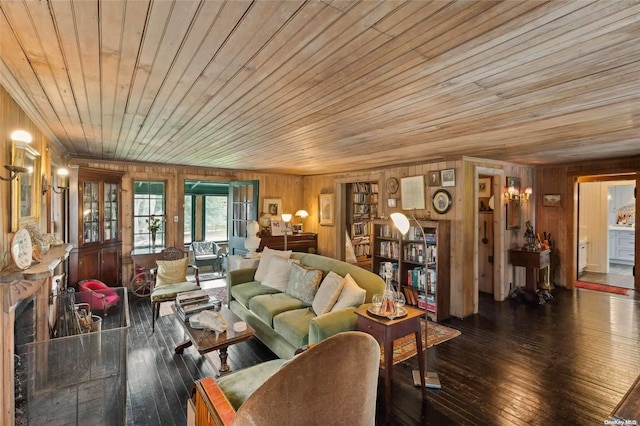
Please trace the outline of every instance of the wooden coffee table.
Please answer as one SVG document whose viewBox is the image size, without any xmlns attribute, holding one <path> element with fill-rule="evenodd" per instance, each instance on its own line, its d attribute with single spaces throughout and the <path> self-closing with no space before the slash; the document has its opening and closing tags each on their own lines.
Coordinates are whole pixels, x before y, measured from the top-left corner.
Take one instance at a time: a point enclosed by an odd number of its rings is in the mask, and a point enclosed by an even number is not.
<svg viewBox="0 0 640 426">
<path fill-rule="evenodd" d="M 182 354 L 185 348 L 192 346 L 201 354 L 205 354 L 219 349 L 219 354 L 221 365 L 218 371 L 220 375 L 230 371 L 227 361 L 228 355 L 227 348 L 234 344 L 251 339 L 254 335 L 254 329 L 247 325 L 246 331 L 238 332 L 233 331 L 233 324 L 241 320 L 223 304 L 220 311 L 228 326 L 227 330 L 216 337 L 215 331 L 192 328 L 188 321 L 184 322 L 177 313 L 175 303 L 171 308 L 188 336 L 188 340 L 178 345 L 175 349 L 176 354 Z"/>
</svg>

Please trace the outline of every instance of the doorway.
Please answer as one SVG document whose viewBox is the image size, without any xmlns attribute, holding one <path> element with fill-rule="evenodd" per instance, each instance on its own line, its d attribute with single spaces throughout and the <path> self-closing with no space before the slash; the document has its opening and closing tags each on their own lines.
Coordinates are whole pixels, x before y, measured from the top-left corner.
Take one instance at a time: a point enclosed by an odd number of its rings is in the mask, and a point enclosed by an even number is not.
<svg viewBox="0 0 640 426">
<path fill-rule="evenodd" d="M 475 167 L 474 180 L 475 187 L 474 192 L 474 245 L 475 249 L 474 264 L 474 312 L 478 313 L 479 293 L 493 294 L 493 299 L 497 301 L 503 300 L 509 295 L 509 289 L 505 282 L 504 264 L 506 266 L 505 244 L 504 240 L 506 225 L 501 193 L 504 180 L 504 170 L 485 167 Z"/>
<path fill-rule="evenodd" d="M 577 254 L 577 281 L 599 284 L 630 289 L 634 289 L 635 241 L 636 180 L 629 180 L 622 176 L 597 176 L 578 179 Z"/>
</svg>

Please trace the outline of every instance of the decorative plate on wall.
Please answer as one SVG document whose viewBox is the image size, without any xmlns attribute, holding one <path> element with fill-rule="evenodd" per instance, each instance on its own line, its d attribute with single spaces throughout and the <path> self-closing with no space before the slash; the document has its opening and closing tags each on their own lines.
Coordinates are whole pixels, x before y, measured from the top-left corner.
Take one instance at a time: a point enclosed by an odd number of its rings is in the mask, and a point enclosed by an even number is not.
<svg viewBox="0 0 640 426">
<path fill-rule="evenodd" d="M 398 181 L 397 179 L 392 177 L 392 178 L 387 179 L 386 184 L 387 192 L 390 194 L 394 194 L 398 191 L 399 185 Z"/>
<path fill-rule="evenodd" d="M 11 244 L 11 256 L 16 266 L 20 269 L 25 269 L 31 266 L 33 252 L 30 234 L 26 228 L 21 228 L 14 234 Z"/>
<path fill-rule="evenodd" d="M 452 204 L 452 199 L 450 194 L 447 190 L 439 189 L 434 193 L 432 201 L 433 206 L 435 211 L 440 214 L 444 214 L 451 208 Z"/>
</svg>

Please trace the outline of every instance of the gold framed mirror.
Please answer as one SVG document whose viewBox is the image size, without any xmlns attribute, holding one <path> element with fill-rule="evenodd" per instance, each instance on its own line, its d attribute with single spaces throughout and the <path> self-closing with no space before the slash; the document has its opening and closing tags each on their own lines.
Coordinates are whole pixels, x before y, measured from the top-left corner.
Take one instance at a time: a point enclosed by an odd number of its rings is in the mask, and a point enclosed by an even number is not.
<svg viewBox="0 0 640 426">
<path fill-rule="evenodd" d="M 508 194 L 508 190 L 506 196 L 507 194 L 506 217 L 506 226 L 507 230 L 521 229 L 521 204 L 520 197 L 511 198 Z M 520 191 L 521 185 L 520 178 L 516 177 L 506 177 L 507 183 L 506 188 L 514 188 Z"/>
<path fill-rule="evenodd" d="M 31 171 L 28 173 L 19 173 L 17 178 L 11 181 L 11 228 L 12 232 L 16 232 L 20 228 L 30 224 L 39 223 L 40 219 L 41 193 L 41 156 L 39 152 L 28 144 L 17 141 L 12 142 L 12 164 L 16 166 L 26 167 Z"/>
</svg>

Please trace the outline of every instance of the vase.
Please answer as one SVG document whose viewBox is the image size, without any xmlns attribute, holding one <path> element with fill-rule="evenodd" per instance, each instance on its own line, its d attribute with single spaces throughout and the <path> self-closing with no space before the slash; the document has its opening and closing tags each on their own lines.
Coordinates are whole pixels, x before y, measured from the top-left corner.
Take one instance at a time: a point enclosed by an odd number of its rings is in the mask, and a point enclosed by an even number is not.
<svg viewBox="0 0 640 426">
<path fill-rule="evenodd" d="M 152 249 L 155 249 L 156 243 L 156 231 L 151 231 L 151 245 Z"/>
<path fill-rule="evenodd" d="M 391 319 L 395 318 L 397 314 L 397 311 L 395 303 L 395 290 L 392 284 L 392 262 L 385 262 L 384 266 L 385 272 L 385 283 L 386 283 L 384 292 L 382 296 L 382 302 L 379 309 L 379 314 L 387 317 Z"/>
</svg>

